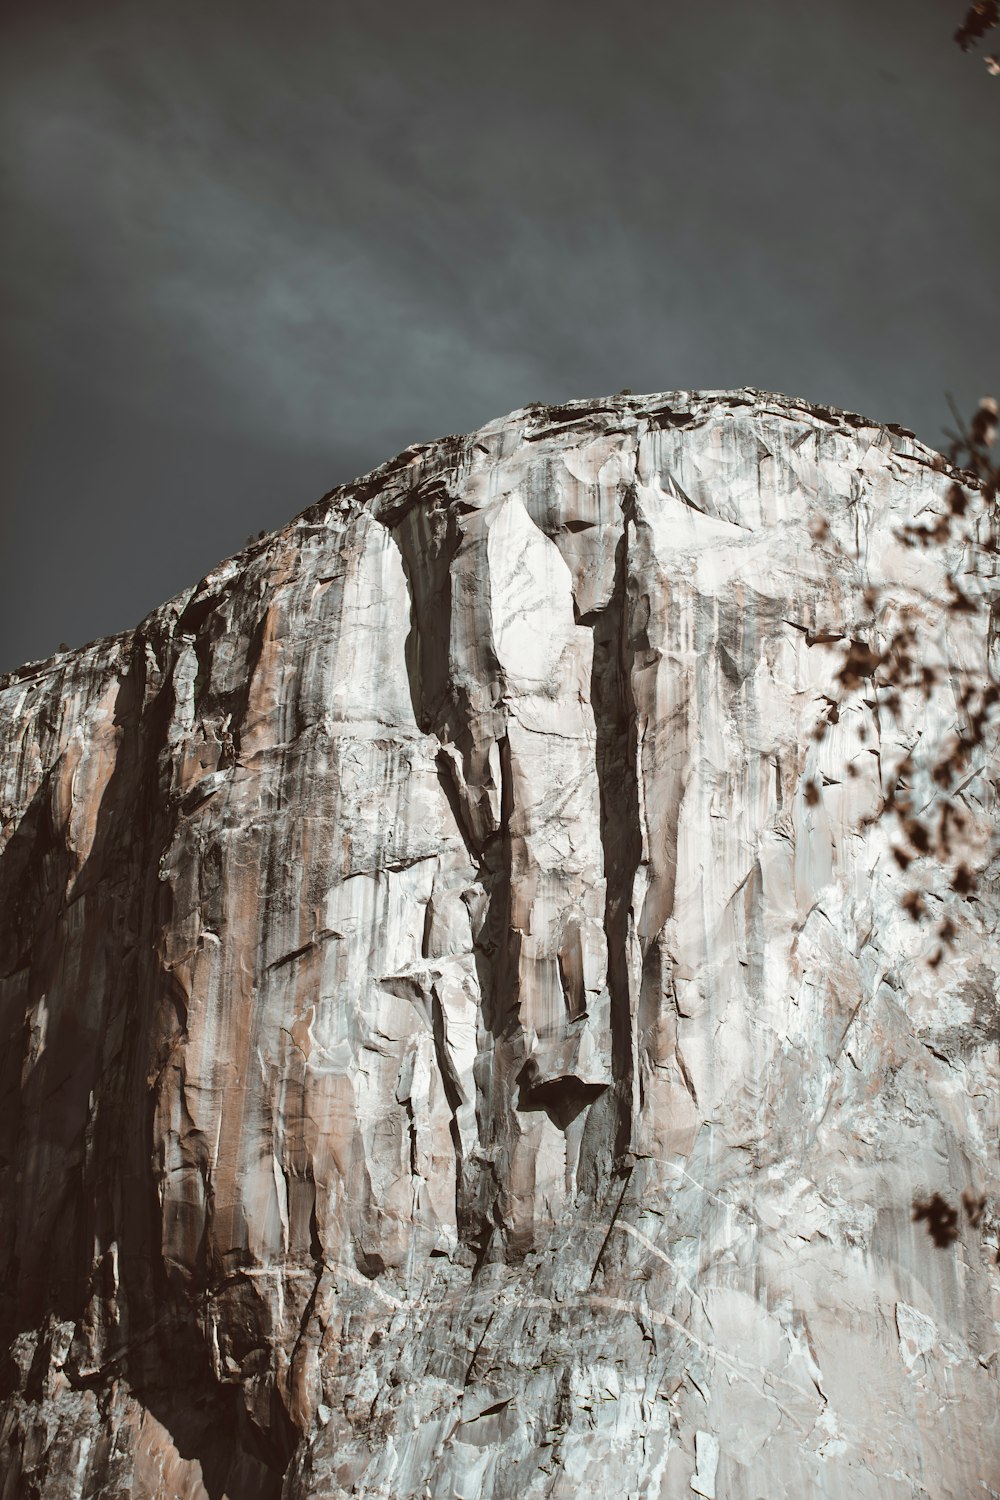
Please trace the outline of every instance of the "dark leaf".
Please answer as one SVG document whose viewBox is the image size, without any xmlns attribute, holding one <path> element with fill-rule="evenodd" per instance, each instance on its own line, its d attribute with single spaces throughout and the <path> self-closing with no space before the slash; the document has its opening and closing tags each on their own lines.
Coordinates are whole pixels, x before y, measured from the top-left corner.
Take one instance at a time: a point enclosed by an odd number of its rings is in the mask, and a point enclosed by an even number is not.
<svg viewBox="0 0 1000 1500">
<path fill-rule="evenodd" d="M 902 824 L 903 830 L 913 847 L 921 854 L 926 854 L 930 848 L 930 836 L 926 827 L 916 818 L 905 818 Z"/>
<path fill-rule="evenodd" d="M 953 596 L 948 608 L 953 612 L 976 613 L 977 607 L 975 601 L 963 592 L 953 577 L 949 575 L 946 579 L 946 585 Z"/>
<path fill-rule="evenodd" d="M 962 1194 L 962 1202 L 969 1220 L 971 1227 L 975 1228 L 979 1226 L 986 1206 L 986 1200 L 985 1195 L 977 1197 L 967 1188 Z"/>
<path fill-rule="evenodd" d="M 917 891 L 909 891 L 904 894 L 900 904 L 913 921 L 919 921 L 928 913 L 921 893 Z"/>
<path fill-rule="evenodd" d="M 944 788 L 948 788 L 951 784 L 953 779 L 952 764 L 950 758 L 941 760 L 935 764 L 932 775 L 936 784 Z"/>
<path fill-rule="evenodd" d="M 977 0 L 969 8 L 963 21 L 953 37 L 963 51 L 967 51 L 1000 21 L 1000 0 Z"/>
<path fill-rule="evenodd" d="M 947 1203 L 938 1192 L 925 1202 L 913 1202 L 913 1222 L 926 1221 L 928 1232 L 938 1248 L 945 1248 L 958 1239 L 958 1211 Z"/>
<path fill-rule="evenodd" d="M 852 640 L 850 644 L 842 667 L 836 678 L 848 692 L 859 686 L 863 679 L 870 678 L 885 659 L 882 654 L 874 651 L 863 642 Z"/>
</svg>

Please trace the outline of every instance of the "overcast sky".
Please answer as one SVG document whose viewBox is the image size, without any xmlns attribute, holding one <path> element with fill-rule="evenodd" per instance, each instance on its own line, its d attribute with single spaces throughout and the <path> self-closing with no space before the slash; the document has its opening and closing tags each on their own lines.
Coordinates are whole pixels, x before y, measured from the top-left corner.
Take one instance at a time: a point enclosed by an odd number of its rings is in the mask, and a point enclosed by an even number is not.
<svg viewBox="0 0 1000 1500">
<path fill-rule="evenodd" d="M 21 0 L 6 5 L 0 38 L 3 259 L 3 476 L 0 669 L 131 625 L 262 529 L 279 526 L 321 494 L 416 442 L 470 429 L 521 404 L 636 390 L 755 385 L 901 422 L 938 446 L 950 389 L 965 409 L 1000 384 L 1000 82 L 951 42 L 963 0 L 660 0 L 617 7 L 588 0 L 390 0 Z"/>
</svg>

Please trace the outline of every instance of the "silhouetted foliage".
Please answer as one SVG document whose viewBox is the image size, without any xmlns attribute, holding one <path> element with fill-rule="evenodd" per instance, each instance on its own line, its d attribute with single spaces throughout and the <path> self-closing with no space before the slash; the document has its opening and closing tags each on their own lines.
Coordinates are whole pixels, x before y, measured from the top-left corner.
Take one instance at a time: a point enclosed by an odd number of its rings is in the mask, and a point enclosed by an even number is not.
<svg viewBox="0 0 1000 1500">
<path fill-rule="evenodd" d="M 969 1220 L 970 1227 L 975 1228 L 979 1227 L 986 1207 L 986 1195 L 975 1196 L 968 1188 L 962 1192 L 962 1202 Z"/>
<path fill-rule="evenodd" d="M 913 608 L 882 600 L 878 590 L 869 586 L 863 599 L 872 620 L 871 639 L 840 638 L 842 657 L 835 679 L 841 698 L 862 691 L 872 694 L 863 701 L 877 719 L 882 711 L 898 716 L 905 695 L 929 699 L 935 685 L 946 679 L 955 686 L 959 725 L 929 770 L 937 794 L 917 807 L 911 785 L 916 768 L 910 753 L 884 775 L 880 807 L 865 820 L 868 826 L 886 816 L 894 818 L 899 833 L 890 850 L 899 869 L 907 871 L 923 858 L 947 865 L 950 889 L 961 898 L 974 898 L 978 886 L 977 858 L 961 844 L 971 822 L 961 800 L 965 786 L 983 767 L 981 754 L 996 727 L 1000 705 L 1000 683 L 993 678 L 989 660 L 978 674 L 955 663 L 929 664 L 921 637 L 922 620 Z M 946 492 L 946 506 L 927 523 L 909 523 L 895 532 L 904 547 L 924 549 L 960 543 L 960 560 L 945 576 L 945 607 L 950 616 L 984 614 L 990 636 L 996 620 L 988 599 L 969 592 L 956 575 L 961 566 L 963 580 L 993 577 L 998 573 L 1000 468 L 992 453 L 998 430 L 998 403 L 985 396 L 967 426 L 956 411 L 957 430 L 946 433 L 950 440 L 947 458 L 956 474 Z M 900 904 L 913 921 L 922 922 L 930 916 L 926 892 L 914 886 L 903 894 Z M 958 934 L 954 922 L 946 917 L 937 924 L 939 946 L 928 961 L 935 968 Z M 840 717 L 838 701 L 824 695 L 824 711 L 813 733 L 821 741 Z M 822 517 L 811 527 L 815 541 L 846 555 L 832 538 L 829 523 Z M 898 624 L 885 636 L 878 630 L 879 609 L 885 601 Z M 806 804 L 813 807 L 819 799 L 819 785 L 812 779 L 803 786 Z M 939 457 L 934 466 L 944 473 L 947 461 Z M 853 764 L 847 764 L 846 774 L 856 774 Z"/>
<path fill-rule="evenodd" d="M 963 51 L 968 51 L 984 38 L 989 31 L 1000 24 L 1000 0 L 977 0 L 969 8 L 963 21 L 955 33 L 955 40 Z M 1000 75 L 1000 57 L 995 54 L 987 56 L 985 60 L 988 71 L 995 76 Z"/>
<path fill-rule="evenodd" d="M 939 1249 L 946 1249 L 954 1245 L 960 1238 L 959 1210 L 948 1203 L 937 1191 L 925 1201 L 915 1200 L 912 1206 L 912 1222 L 925 1222 L 928 1234 Z M 961 1193 L 961 1201 L 970 1229 L 986 1232 L 989 1226 L 985 1222 L 987 1199 L 985 1194 L 978 1194 L 967 1188 Z M 996 1251 L 995 1260 L 1000 1265 L 1000 1250 Z"/>
<path fill-rule="evenodd" d="M 958 1210 L 949 1205 L 939 1193 L 935 1194 L 925 1202 L 916 1202 L 913 1206 L 913 1222 L 926 1221 L 928 1232 L 938 1248 L 946 1248 L 959 1238 L 958 1220 Z"/>
</svg>

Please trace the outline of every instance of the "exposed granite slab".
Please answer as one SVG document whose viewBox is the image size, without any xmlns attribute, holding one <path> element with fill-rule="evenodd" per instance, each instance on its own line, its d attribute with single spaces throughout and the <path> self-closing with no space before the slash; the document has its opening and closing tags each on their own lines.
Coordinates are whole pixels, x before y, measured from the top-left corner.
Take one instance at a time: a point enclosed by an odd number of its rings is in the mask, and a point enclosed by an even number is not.
<svg viewBox="0 0 1000 1500">
<path fill-rule="evenodd" d="M 472 434 L 409 450 L 223 565 L 127 633 L 0 679 L 0 1244 L 4 1346 L 1 1496 L 453 1497 L 705 1496 L 719 1500 L 965 1500 L 999 1491 L 997 880 L 989 864 L 976 899 L 960 899 L 932 866 L 923 875 L 960 934 L 936 971 L 924 963 L 933 938 L 899 908 L 904 883 L 883 824 L 861 829 L 890 764 L 914 745 L 918 780 L 958 720 L 949 682 L 892 716 L 871 690 L 852 695 L 821 742 L 839 638 L 871 630 L 866 584 L 880 589 L 881 627 L 911 604 L 929 655 L 985 669 L 986 626 L 943 607 L 945 553 L 907 551 L 893 529 L 941 505 L 949 479 L 911 434 L 774 395 L 672 392 L 521 410 Z M 980 766 L 963 793 L 985 865 L 995 818 L 995 758 Z M 912 1208 L 937 1196 L 958 1213 L 941 1246 Z M 822 514 L 841 550 L 812 539 Z"/>
</svg>

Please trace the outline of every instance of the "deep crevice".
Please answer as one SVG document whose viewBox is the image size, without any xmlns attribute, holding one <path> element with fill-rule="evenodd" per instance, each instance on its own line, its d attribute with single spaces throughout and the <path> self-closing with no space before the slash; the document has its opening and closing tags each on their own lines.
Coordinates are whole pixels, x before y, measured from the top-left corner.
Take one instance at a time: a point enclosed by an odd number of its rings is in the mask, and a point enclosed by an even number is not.
<svg viewBox="0 0 1000 1500">
<path fill-rule="evenodd" d="M 608 955 L 608 987 L 611 999 L 612 1065 L 618 1108 L 614 1153 L 619 1160 L 630 1148 L 635 1079 L 633 1058 L 635 1017 L 628 965 L 628 944 L 633 886 L 642 848 L 638 793 L 636 712 L 630 681 L 634 654 L 627 587 L 629 534 L 634 522 L 634 492 L 630 489 L 622 496 L 623 531 L 616 548 L 614 583 L 608 606 L 586 617 L 592 625 L 594 642 L 591 693 L 596 733 L 596 767 L 600 796 L 600 829 L 606 884 L 604 923 Z"/>
</svg>

